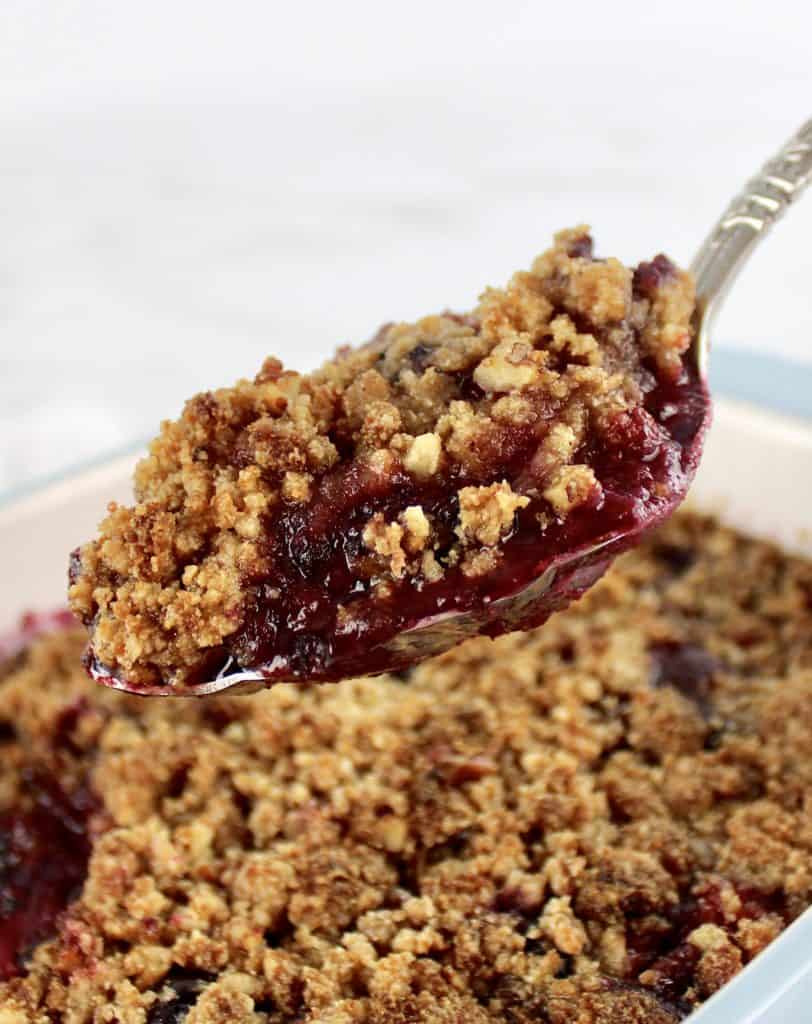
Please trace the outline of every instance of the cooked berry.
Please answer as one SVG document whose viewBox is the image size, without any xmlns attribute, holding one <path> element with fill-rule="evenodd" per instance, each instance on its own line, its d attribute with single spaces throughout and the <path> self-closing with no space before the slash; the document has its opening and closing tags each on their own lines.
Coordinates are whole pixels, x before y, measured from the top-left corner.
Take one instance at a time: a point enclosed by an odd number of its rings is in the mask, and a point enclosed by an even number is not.
<svg viewBox="0 0 812 1024">
<path fill-rule="evenodd" d="M 634 273 L 633 284 L 635 292 L 650 298 L 654 298 L 658 292 L 665 285 L 674 281 L 678 273 L 677 269 L 671 260 L 663 254 L 659 254 L 652 261 L 639 264 Z"/>
<path fill-rule="evenodd" d="M 689 549 L 677 545 L 659 544 L 654 550 L 656 557 L 671 569 L 675 575 L 680 575 L 691 567 L 695 559 L 695 553 Z"/>
<path fill-rule="evenodd" d="M 655 687 L 670 686 L 677 690 L 684 696 L 695 702 L 702 712 L 707 715 L 710 707 L 710 689 L 714 674 L 720 667 L 719 661 L 701 647 L 694 644 L 665 642 L 654 645 L 650 651 L 652 663 L 652 683 Z"/>
<path fill-rule="evenodd" d="M 582 228 L 557 235 L 555 246 L 502 290 L 488 290 L 471 316 L 445 313 L 410 324 L 388 324 L 366 346 L 343 349 L 317 372 L 301 377 L 269 359 L 255 379 L 189 401 L 178 421 L 165 424 L 136 473 L 136 506 L 112 508 L 97 539 L 70 559 L 70 604 L 90 628 L 96 678 L 117 675 L 137 689 L 166 682 L 181 690 L 224 672 L 257 669 L 268 679 L 329 680 L 407 667 L 415 652 L 392 653 L 391 640 L 419 623 L 454 612 L 472 613 L 486 635 L 537 625 L 596 580 L 620 544 L 568 575 L 560 570 L 549 604 L 533 603 L 511 622 L 490 610 L 534 580 L 558 555 L 635 533 L 668 514 L 681 499 L 695 468 L 708 410 L 707 392 L 687 354 L 694 300 L 692 278 L 661 256 L 633 272 L 614 260 L 594 260 L 590 235 Z"/>
<path fill-rule="evenodd" d="M 25 807 L 5 811 L 0 816 L 0 978 L 9 978 L 21 969 L 24 959 L 36 945 L 54 933 L 58 917 L 78 893 L 85 878 L 90 849 L 86 822 L 96 803 L 86 788 L 67 794 L 57 780 L 36 769 L 26 773 L 21 783 L 20 802 L 25 801 Z"/>
</svg>

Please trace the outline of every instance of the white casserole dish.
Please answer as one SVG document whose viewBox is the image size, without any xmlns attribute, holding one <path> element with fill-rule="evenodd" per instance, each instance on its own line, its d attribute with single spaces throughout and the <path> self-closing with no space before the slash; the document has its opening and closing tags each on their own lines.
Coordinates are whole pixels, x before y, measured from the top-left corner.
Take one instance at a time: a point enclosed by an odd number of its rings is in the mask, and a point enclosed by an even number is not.
<svg viewBox="0 0 812 1024">
<path fill-rule="evenodd" d="M 747 405 L 723 400 L 717 402 L 715 420 L 691 498 L 702 507 L 716 509 L 726 521 L 750 533 L 775 540 L 783 546 L 812 557 L 812 427 Z M 126 500 L 129 494 L 131 469 L 140 453 L 134 452 L 78 473 L 0 507 L 0 561 L 4 570 L 0 578 L 0 633 L 13 626 L 24 610 L 50 609 L 64 602 L 68 551 L 93 533 L 109 499 Z M 733 981 L 690 1017 L 690 1024 L 784 1024 L 809 1020 L 812 1001 L 812 912 L 811 908 Z"/>
</svg>

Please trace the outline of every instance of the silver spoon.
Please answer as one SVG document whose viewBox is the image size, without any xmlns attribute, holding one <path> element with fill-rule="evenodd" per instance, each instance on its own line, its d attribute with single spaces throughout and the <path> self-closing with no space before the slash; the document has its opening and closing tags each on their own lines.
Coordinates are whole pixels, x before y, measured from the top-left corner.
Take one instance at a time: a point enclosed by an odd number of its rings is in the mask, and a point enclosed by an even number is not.
<svg viewBox="0 0 812 1024">
<path fill-rule="evenodd" d="M 449 612 L 428 617 L 368 652 L 371 672 L 402 668 L 440 653 L 475 635 L 533 627 L 578 596 L 597 580 L 618 554 L 635 544 L 641 534 L 668 516 L 683 498 L 700 458 L 704 435 L 710 421 L 710 401 L 705 385 L 712 327 L 724 299 L 751 252 L 812 179 L 812 120 L 794 135 L 733 200 L 698 251 L 691 268 L 696 281 L 697 299 L 694 339 L 685 364 L 693 367 L 701 386 L 701 399 L 682 444 L 684 472 L 680 488 L 651 516 L 638 520 L 630 528 L 611 532 L 553 557 L 530 584 L 472 610 Z M 229 662 L 214 679 L 180 691 L 185 696 L 250 694 L 278 681 L 306 681 L 273 662 L 246 670 Z M 88 670 L 96 681 L 117 689 L 146 696 L 179 696 L 171 685 L 135 686 L 116 676 L 89 655 Z"/>
</svg>

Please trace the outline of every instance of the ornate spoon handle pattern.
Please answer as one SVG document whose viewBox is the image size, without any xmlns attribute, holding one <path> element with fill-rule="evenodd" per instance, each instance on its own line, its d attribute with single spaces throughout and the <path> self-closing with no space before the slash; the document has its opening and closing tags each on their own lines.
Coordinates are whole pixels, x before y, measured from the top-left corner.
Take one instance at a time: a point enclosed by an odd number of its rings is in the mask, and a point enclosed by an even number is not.
<svg viewBox="0 0 812 1024">
<path fill-rule="evenodd" d="M 696 278 L 699 325 L 695 342 L 698 363 L 703 373 L 706 369 L 713 320 L 736 276 L 756 246 L 768 233 L 772 226 L 812 181 L 812 120 L 810 120 L 771 158 L 731 202 L 699 250 L 692 264 L 692 269 Z"/>
</svg>

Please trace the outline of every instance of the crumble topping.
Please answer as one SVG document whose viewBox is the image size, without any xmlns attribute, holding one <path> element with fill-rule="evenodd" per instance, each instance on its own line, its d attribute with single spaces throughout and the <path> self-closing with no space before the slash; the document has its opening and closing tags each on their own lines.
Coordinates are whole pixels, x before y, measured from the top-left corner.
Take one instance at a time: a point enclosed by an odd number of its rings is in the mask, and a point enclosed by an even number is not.
<svg viewBox="0 0 812 1024">
<path fill-rule="evenodd" d="M 486 487 L 467 487 L 459 490 L 459 524 L 455 530 L 463 542 L 491 547 L 497 544 L 502 536 L 511 529 L 516 511 L 527 506 L 530 501 L 528 497 L 516 494 L 506 480 Z"/>
<path fill-rule="evenodd" d="M 366 524 L 362 536 L 363 543 L 371 551 L 383 557 L 393 578 L 399 579 L 408 571 L 417 572 L 422 560 L 410 563 L 409 556 L 418 554 L 426 549 L 431 533 L 431 524 L 421 506 L 409 506 L 401 513 L 397 522 L 386 524 L 382 513 L 376 513 Z"/>
<path fill-rule="evenodd" d="M 290 674 L 311 678 L 341 659 L 339 639 L 357 644 L 343 664 L 404 627 L 448 605 L 449 595 L 482 601 L 469 581 L 503 565 L 512 542 L 520 558 L 506 560 L 514 580 L 561 549 L 568 520 L 576 534 L 606 504 L 604 491 L 629 494 L 625 512 L 612 505 L 603 532 L 641 507 L 641 493 L 656 502 L 685 489 L 688 472 L 676 469 L 681 449 L 671 419 L 691 387 L 681 360 L 689 345 L 694 296 L 691 278 L 662 255 L 632 271 L 615 260 L 595 260 L 586 227 L 558 233 L 553 247 L 502 289 L 488 289 L 471 315 L 443 314 L 383 327 L 371 342 L 357 349 L 344 348 L 318 371 L 302 377 L 268 358 L 255 379 L 194 397 L 177 421 L 167 421 L 135 473 L 135 505 L 110 507 L 97 538 L 73 556 L 70 605 L 89 627 L 97 664 L 137 685 L 166 681 L 183 689 L 232 658 L 245 667 L 286 658 Z M 314 586 L 329 592 L 329 601 L 311 613 Z M 406 520 L 418 515 L 424 518 L 415 534 Z M 530 537 L 535 553 L 517 542 Z"/>
<path fill-rule="evenodd" d="M 83 640 L 78 630 L 43 637 L 9 668 L 0 685 L 0 737 L 3 747 L 0 830 L 19 806 L 30 807 L 33 779 L 58 778 L 62 797 L 51 796 L 51 811 L 88 786 L 95 795 L 87 828 L 91 847 L 84 887 L 53 930 L 0 986 L 2 1024 L 116 1022 L 126 1024 L 521 1024 L 543 1020 L 556 1024 L 676 1024 L 726 982 L 812 903 L 812 564 L 732 531 L 699 514 L 682 512 L 612 568 L 584 599 L 534 632 L 476 639 L 403 675 L 351 680 L 334 687 L 280 686 L 252 697 L 185 702 L 140 700 L 92 686 L 78 665 Z M 0 852 L 0 951 L 8 937 L 8 891 L 19 868 Z"/>
</svg>

